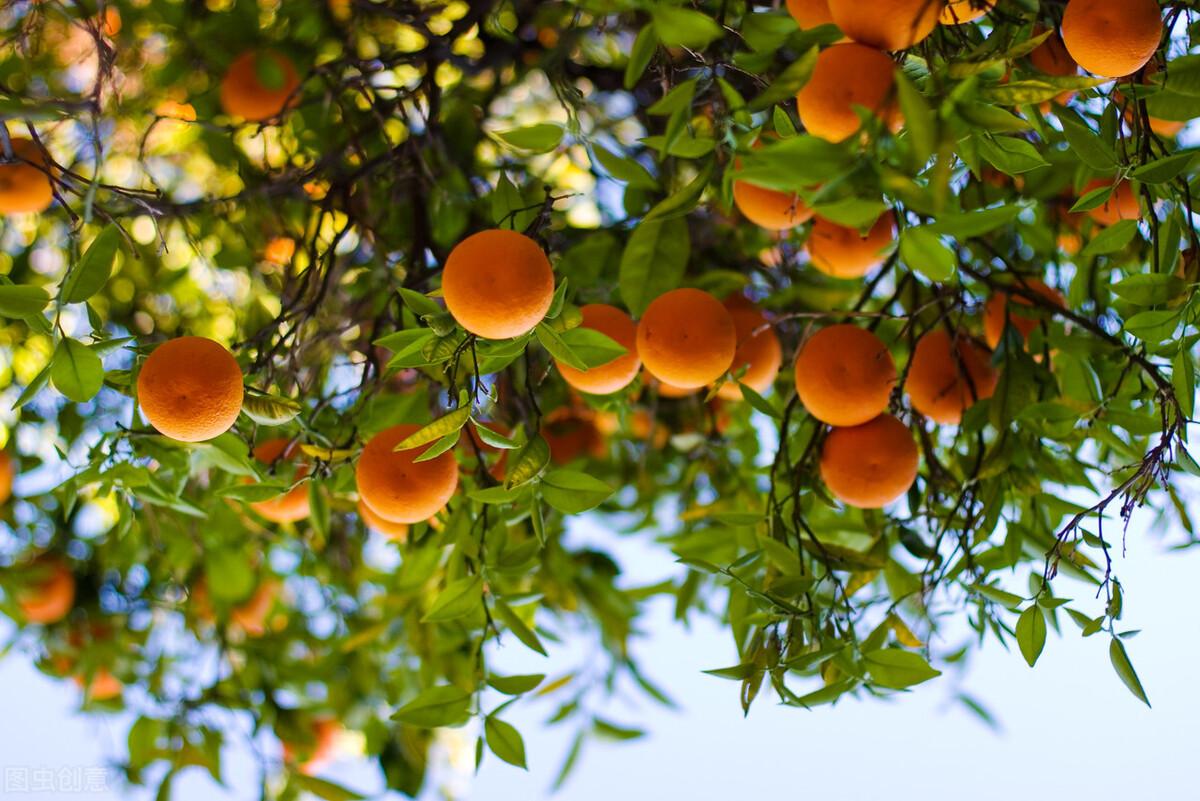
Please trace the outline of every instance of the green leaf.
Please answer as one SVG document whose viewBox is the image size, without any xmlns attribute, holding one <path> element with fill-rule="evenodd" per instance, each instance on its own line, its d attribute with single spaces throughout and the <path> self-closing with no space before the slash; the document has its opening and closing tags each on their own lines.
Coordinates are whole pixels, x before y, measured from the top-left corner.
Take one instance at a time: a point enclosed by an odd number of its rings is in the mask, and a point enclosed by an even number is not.
<svg viewBox="0 0 1200 801">
<path fill-rule="evenodd" d="M 459 441 L 461 436 L 461 430 L 457 430 L 444 436 L 437 441 L 413 460 L 414 464 L 433 460 L 434 459 L 453 448 Z"/>
<path fill-rule="evenodd" d="M 495 136 L 505 144 L 515 149 L 538 153 L 547 152 L 557 147 L 563 138 L 564 130 L 562 126 L 554 123 L 539 123 L 531 126 L 495 132 Z"/>
<path fill-rule="evenodd" d="M 100 357 L 84 344 L 71 338 L 63 338 L 55 349 L 51 371 L 51 379 L 55 387 L 70 400 L 77 403 L 84 403 L 91 400 L 99 391 L 103 383 L 104 371 Z"/>
<path fill-rule="evenodd" d="M 589 367 L 580 357 L 576 355 L 560 334 L 551 327 L 545 323 L 538 323 L 535 329 L 535 336 L 550 355 L 555 359 L 579 370 L 585 370 Z"/>
<path fill-rule="evenodd" d="M 556 509 L 566 514 L 578 514 L 596 507 L 613 494 L 612 488 L 600 480 L 586 473 L 562 469 L 550 471 L 544 475 L 541 482 L 541 493 L 546 502 Z"/>
<path fill-rule="evenodd" d="M 1117 165 L 1116 157 L 1112 149 L 1076 115 L 1072 112 L 1065 112 L 1059 116 L 1071 153 L 1093 169 L 1104 172 L 1113 170 Z"/>
<path fill-rule="evenodd" d="M 293 786 L 326 801 L 360 801 L 367 798 L 367 796 L 324 779 L 297 772 L 292 775 L 289 780 Z"/>
<path fill-rule="evenodd" d="M 1133 220 L 1122 220 L 1103 229 L 1091 239 L 1079 255 L 1079 261 L 1085 261 L 1097 255 L 1107 255 L 1123 249 L 1131 242 L 1138 232 L 1137 222 Z"/>
<path fill-rule="evenodd" d="M 470 405 L 464 405 L 431 422 L 398 443 L 393 449 L 397 452 L 416 448 L 459 431 L 467 422 L 470 418 L 472 410 Z"/>
<path fill-rule="evenodd" d="M 652 11 L 652 15 L 655 32 L 659 41 L 666 46 L 676 46 L 694 49 L 702 49 L 723 35 L 724 31 L 711 17 L 691 9 L 660 4 L 655 5 Z"/>
<path fill-rule="evenodd" d="M 1129 658 L 1123 642 L 1115 636 L 1110 642 L 1109 654 L 1112 665 L 1121 680 L 1134 696 L 1150 707 L 1150 703 L 1138 676 Z"/>
<path fill-rule="evenodd" d="M 1200 151 L 1191 150 L 1174 154 L 1143 164 L 1132 171 L 1131 177 L 1136 180 L 1154 184 L 1170 182 L 1186 171 L 1191 165 Z"/>
<path fill-rule="evenodd" d="M 524 742 L 518 730 L 510 724 L 492 715 L 488 715 L 484 721 L 484 731 L 488 747 L 495 755 L 505 762 L 527 770 Z"/>
<path fill-rule="evenodd" d="M 547 656 L 547 652 L 534 631 L 525 623 L 507 603 L 500 599 L 496 599 L 493 608 L 495 614 L 515 637 L 525 645 L 543 656 Z"/>
<path fill-rule="evenodd" d="M 567 345 L 573 354 L 589 369 L 607 364 L 629 352 L 627 349 L 608 336 L 597 330 L 580 326 L 563 332 L 559 335 L 563 343 Z"/>
<path fill-rule="evenodd" d="M 1031 143 L 1021 138 L 1002 136 L 981 136 L 976 138 L 980 155 L 998 170 L 1009 175 L 1016 175 L 1031 171 L 1048 165 L 1048 163 Z"/>
<path fill-rule="evenodd" d="M 1010 203 L 999 207 L 973 210 L 966 212 L 946 212 L 938 215 L 937 219 L 923 226 L 933 232 L 962 239 L 981 236 L 1014 221 L 1024 208 L 1019 203 Z"/>
<path fill-rule="evenodd" d="M 597 144 L 593 144 L 593 152 L 601 166 L 616 179 L 627 183 L 631 186 L 652 190 L 658 189 L 658 182 L 645 167 L 631 157 L 623 157 L 617 155 Z"/>
<path fill-rule="evenodd" d="M 751 111 L 760 111 L 778 103 L 792 99 L 810 81 L 819 53 L 819 47 L 813 46 L 781 72 L 767 88 L 748 103 L 747 108 Z"/>
<path fill-rule="evenodd" d="M 1194 410 L 1195 388 L 1195 366 L 1194 361 L 1188 349 L 1181 345 L 1172 362 L 1172 381 L 1175 394 L 1181 410 L 1185 417 L 1191 418 Z"/>
<path fill-rule="evenodd" d="M 63 302 L 74 303 L 86 301 L 104 286 L 111 274 L 117 250 L 121 240 L 121 233 L 115 224 L 108 224 L 91 243 L 78 262 L 68 274 L 60 291 Z"/>
<path fill-rule="evenodd" d="M 624 88 L 628 90 L 634 87 L 648 66 L 657 48 L 658 43 L 653 24 L 650 24 L 641 29 L 634 41 L 624 73 L 623 82 Z"/>
<path fill-rule="evenodd" d="M 936 149 L 938 135 L 936 118 L 923 95 L 901 70 L 896 70 L 895 75 L 896 87 L 899 104 L 904 117 L 906 131 L 917 162 L 922 165 L 930 158 Z"/>
<path fill-rule="evenodd" d="M 684 218 L 674 217 L 660 220 L 643 221 L 631 234 L 621 258 L 618 277 L 618 286 L 622 301 L 634 317 L 639 317 L 654 298 L 679 286 L 690 255 L 690 239 L 688 225 Z"/>
<path fill-rule="evenodd" d="M 532 674 L 508 676 L 499 676 L 491 673 L 487 679 L 487 683 L 496 690 L 507 695 L 517 696 L 533 690 L 545 679 L 545 674 Z"/>
<path fill-rule="evenodd" d="M 550 451 L 548 443 L 541 435 L 537 433 L 512 457 L 506 476 L 505 487 L 510 489 L 527 483 L 537 477 L 547 465 L 550 459 Z"/>
<path fill-rule="evenodd" d="M 931 667 L 919 654 L 895 648 L 886 648 L 868 652 L 863 655 L 865 666 L 875 684 L 892 689 L 903 689 L 939 676 L 941 672 Z"/>
<path fill-rule="evenodd" d="M 423 294 L 411 289 L 400 287 L 398 291 L 405 305 L 418 317 L 441 314 L 444 310 L 437 302 Z"/>
<path fill-rule="evenodd" d="M 690 110 L 697 85 L 699 79 L 693 78 L 684 81 L 674 86 L 659 100 L 646 109 L 647 114 L 658 116 L 668 116 L 678 111 L 686 112 Z"/>
<path fill-rule="evenodd" d="M 1176 310 L 1150 310 L 1137 313 L 1124 322 L 1124 331 L 1146 342 L 1155 343 L 1165 341 L 1173 335 L 1180 322 L 1180 312 Z"/>
<path fill-rule="evenodd" d="M 956 254 L 942 241 L 938 234 L 923 226 L 907 227 L 901 232 L 899 249 L 901 258 L 908 267 L 922 273 L 931 281 L 942 282 L 950 279 L 957 272 L 958 260 Z"/>
<path fill-rule="evenodd" d="M 272 394 L 262 394 L 255 392 L 245 392 L 242 409 L 247 415 L 258 424 L 266 426 L 279 426 L 291 421 L 299 414 L 302 409 L 301 405 L 296 401 Z"/>
<path fill-rule="evenodd" d="M 472 419 L 472 424 L 481 441 L 493 447 L 506 450 L 519 448 L 519 444 L 514 440 L 501 434 L 495 430 Z"/>
<path fill-rule="evenodd" d="M 443 589 L 429 609 L 422 618 L 422 622 L 442 622 L 466 616 L 480 608 L 482 601 L 483 580 L 480 575 L 465 577 L 452 581 Z"/>
<path fill-rule="evenodd" d="M 237 483 L 216 490 L 215 494 L 221 497 L 231 498 L 252 503 L 269 500 L 277 497 L 288 491 L 291 486 L 274 483 L 253 483 L 247 484 Z"/>
<path fill-rule="evenodd" d="M 426 689 L 392 715 L 390 719 L 422 728 L 454 727 L 461 726 L 469 720 L 472 695 L 453 685 L 443 685 Z"/>
<path fill-rule="evenodd" d="M 50 295 L 40 287 L 24 285 L 1 285 L 0 290 L 0 316 L 15 319 L 22 319 L 38 314 L 44 310 L 50 301 Z"/>
<path fill-rule="evenodd" d="M 1134 274 L 1111 286 L 1111 291 L 1120 298 L 1141 306 L 1153 306 L 1162 304 L 1181 296 L 1187 288 L 1185 282 L 1177 276 L 1163 273 Z"/>
<path fill-rule="evenodd" d="M 1041 610 L 1036 605 L 1032 605 L 1021 613 L 1016 624 L 1015 632 L 1018 645 L 1023 656 L 1030 667 L 1034 666 L 1044 647 L 1047 633 L 1045 619 Z"/>
</svg>

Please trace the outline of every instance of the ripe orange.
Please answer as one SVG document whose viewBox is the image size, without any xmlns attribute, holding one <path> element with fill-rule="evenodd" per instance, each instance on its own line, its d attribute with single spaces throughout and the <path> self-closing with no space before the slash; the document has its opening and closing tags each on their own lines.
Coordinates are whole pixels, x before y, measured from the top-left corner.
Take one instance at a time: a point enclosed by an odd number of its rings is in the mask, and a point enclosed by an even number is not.
<svg viewBox="0 0 1200 801">
<path fill-rule="evenodd" d="M 356 483 L 361 500 L 381 517 L 397 523 L 416 523 L 431 517 L 443 508 L 454 494 L 458 483 L 458 469 L 453 453 L 447 452 L 425 462 L 413 462 L 428 446 L 396 452 L 393 447 L 421 428 L 411 424 L 400 424 L 387 429 L 373 436 L 364 447 L 356 465 Z"/>
<path fill-rule="evenodd" d="M 965 332 L 956 333 L 953 343 L 949 334 L 941 327 L 924 334 L 917 343 L 910 361 L 905 386 L 913 407 L 922 414 L 938 423 L 954 425 L 961 421 L 962 413 L 978 400 L 991 397 L 995 390 L 997 376 L 990 363 L 990 354 L 972 341 Z"/>
<path fill-rule="evenodd" d="M 217 342 L 203 337 L 185 336 L 170 340 L 157 347 L 142 365 L 137 381 L 138 399 L 145 417 L 156 430 L 168 437 L 182 442 L 198 442 L 211 439 L 227 431 L 235 422 L 241 410 L 244 394 L 242 372 L 232 354 Z"/>
<path fill-rule="evenodd" d="M 874 0 L 868 3 L 861 0 L 827 0 L 831 16 L 842 32 L 855 41 L 880 50 L 904 50 L 926 38 L 937 25 L 943 4 L 942 0 Z"/>
<path fill-rule="evenodd" d="M 65 618 L 74 606 L 76 591 L 76 580 L 68 564 L 60 557 L 53 555 L 41 555 L 31 563 L 29 581 L 15 592 L 16 603 L 26 621 L 30 623 L 47 624 L 55 623 Z"/>
<path fill-rule="evenodd" d="M 409 526 L 404 523 L 399 523 L 388 520 L 378 515 L 360 499 L 357 506 L 360 517 L 365 525 L 370 529 L 377 532 L 394 541 L 403 542 L 407 539 Z"/>
<path fill-rule="evenodd" d="M 1019 307 L 1033 307 L 1032 301 L 1018 295 L 1010 296 L 1014 307 L 1009 309 L 1010 292 L 999 292 L 992 295 L 986 303 L 984 311 L 984 320 L 985 340 L 990 348 L 996 348 L 1000 343 L 1005 325 L 1005 319 L 1016 328 L 1023 338 L 1028 338 L 1029 334 L 1039 325 L 1040 317 L 1023 311 Z M 1065 307 L 1065 301 L 1061 293 L 1035 278 L 1029 278 L 1022 281 L 1019 285 L 1061 307 Z"/>
<path fill-rule="evenodd" d="M 885 261 L 885 253 L 894 242 L 896 234 L 894 215 L 890 210 L 881 215 L 865 235 L 857 229 L 848 227 L 817 217 L 814 222 L 806 244 L 812 265 L 822 272 L 833 277 L 847 279 L 862 277 Z"/>
<path fill-rule="evenodd" d="M 699 388 L 687 388 L 679 387 L 675 385 L 660 381 L 656 381 L 655 384 L 657 393 L 661 398 L 674 399 L 679 399 L 689 397 L 695 395 L 699 390 Z"/>
<path fill-rule="evenodd" d="M 7 451 L 0 451 L 0 504 L 7 502 L 12 493 L 12 486 L 15 473 L 15 466 L 12 458 Z"/>
<path fill-rule="evenodd" d="M 637 327 L 637 351 L 648 372 L 660 380 L 683 389 L 699 388 L 716 380 L 729 368 L 737 349 L 737 338 L 733 320 L 724 306 L 711 295 L 698 289 L 680 288 L 660 295 L 647 307 Z"/>
<path fill-rule="evenodd" d="M 734 180 L 733 185 L 733 198 L 738 209 L 748 220 L 765 229 L 772 230 L 784 230 L 789 229 L 806 221 L 812 217 L 813 212 L 800 198 L 798 194 L 779 191 L 755 185 L 743 180 Z"/>
<path fill-rule="evenodd" d="M 294 256 L 296 248 L 296 242 L 291 237 L 273 237 L 264 248 L 263 257 L 265 261 L 282 266 L 288 264 Z"/>
<path fill-rule="evenodd" d="M 226 114 L 255 122 L 262 122 L 279 115 L 292 100 L 300 82 L 295 68 L 290 59 L 275 51 L 248 51 L 234 59 L 223 78 L 220 87 L 220 102 Z M 276 85 L 266 85 L 261 77 L 262 72 L 280 74 Z M 267 64 L 260 69 L 259 59 L 270 60 L 273 64 Z"/>
<path fill-rule="evenodd" d="M 820 463 L 820 472 L 823 480 L 832 494 L 847 505 L 865 509 L 881 508 L 901 497 L 914 483 L 919 467 L 918 449 L 909 430 L 892 415 L 882 414 L 865 423 L 857 426 L 833 429 L 823 442 Z"/>
<path fill-rule="evenodd" d="M 1131 74 L 1146 64 L 1158 49 L 1164 31 L 1159 0 L 1069 0 L 1063 14 L 1061 29 L 1064 43 L 1074 60 L 1086 70 L 1102 77 L 1117 78 Z"/>
<path fill-rule="evenodd" d="M 73 675 L 72 680 L 83 691 L 86 698 L 92 701 L 106 701 L 121 697 L 123 690 L 123 683 L 118 679 L 106 668 L 98 668 L 89 679 L 81 674 Z"/>
<path fill-rule="evenodd" d="M 950 0 L 943 9 L 939 18 L 940 23 L 946 25 L 955 25 L 971 22 L 985 15 L 995 6 L 996 0 Z"/>
<path fill-rule="evenodd" d="M 1113 225 L 1123 220 L 1139 220 L 1141 216 L 1141 209 L 1138 195 L 1131 182 L 1121 181 L 1102 205 L 1087 211 L 1087 215 L 1100 225 L 1105 226 Z M 1081 197 L 1092 191 L 1112 184 L 1112 179 L 1096 178 L 1085 185 L 1080 193 Z"/>
<path fill-rule="evenodd" d="M 801 122 L 810 134 L 830 141 L 839 142 L 849 138 L 863 126 L 855 110 L 855 106 L 862 106 L 890 123 L 896 114 L 893 98 L 895 64 L 887 55 L 877 50 L 855 43 L 840 43 L 821 51 L 810 79 L 797 95 L 797 109 Z"/>
<path fill-rule="evenodd" d="M 782 364 L 782 348 L 774 329 L 769 327 L 757 334 L 753 333 L 768 322 L 766 316 L 741 295 L 734 295 L 724 302 L 733 320 L 738 347 L 728 371 L 733 374 L 746 365 L 746 370 L 738 380 L 761 394 L 767 393 L 773 385 Z M 743 399 L 738 383 L 733 381 L 726 381 L 718 390 L 718 397 L 728 400 L 738 401 Z"/>
<path fill-rule="evenodd" d="M 583 392 L 600 395 L 615 393 L 629 385 L 636 377 L 641 366 L 636 349 L 636 327 L 629 315 L 614 306 L 602 304 L 588 304 L 580 308 L 583 319 L 582 326 L 604 334 L 626 348 L 626 353 L 602 365 L 582 371 L 555 359 L 556 366 L 566 383 Z"/>
<path fill-rule="evenodd" d="M 40 147 L 30 139 L 11 137 L 11 143 L 14 161 L 0 166 L 0 213 L 9 214 L 40 212 L 49 207 L 53 200 L 53 195 L 49 176 L 43 170 L 48 167 L 46 157 Z"/>
<path fill-rule="evenodd" d="M 250 504 L 251 508 L 264 517 L 274 522 L 284 523 L 297 521 L 308 517 L 310 513 L 309 494 L 307 483 L 302 483 L 293 487 L 281 496 L 267 500 Z M 254 448 L 253 454 L 255 459 L 271 466 L 278 460 L 294 460 L 300 452 L 298 446 L 288 438 L 281 438 L 267 439 Z M 295 479 L 298 480 L 308 474 L 308 467 L 302 466 L 295 471 Z"/>
<path fill-rule="evenodd" d="M 549 446 L 552 460 L 558 464 L 567 464 L 585 455 L 595 458 L 602 457 L 605 453 L 605 438 L 597 426 L 594 414 L 586 408 L 559 407 L 547 415 L 543 421 L 541 434 Z"/>
<path fill-rule="evenodd" d="M 279 596 L 279 584 L 274 578 L 262 581 L 248 600 L 230 611 L 230 622 L 239 628 L 249 637 L 261 637 L 268 630 L 269 616 Z"/>
<path fill-rule="evenodd" d="M 898 379 L 895 364 L 885 344 L 874 333 L 850 324 L 836 324 L 819 330 L 802 345 L 795 361 L 795 381 L 799 398 L 810 414 L 825 423 L 837 426 L 853 426 L 867 422 L 887 409 L 890 394 Z"/>
<path fill-rule="evenodd" d="M 824 25 L 833 24 L 833 18 L 830 12 L 828 0 L 786 0 L 786 8 L 802 30 L 808 30 Z"/>
<path fill-rule="evenodd" d="M 477 233 L 460 242 L 449 255 L 442 273 L 442 289 L 447 308 L 458 323 L 469 332 L 488 339 L 505 339 L 521 336 L 533 329 L 544 317 L 551 304 L 555 289 L 552 268 L 544 252 L 534 240 L 514 231 L 494 229 Z"/>
</svg>

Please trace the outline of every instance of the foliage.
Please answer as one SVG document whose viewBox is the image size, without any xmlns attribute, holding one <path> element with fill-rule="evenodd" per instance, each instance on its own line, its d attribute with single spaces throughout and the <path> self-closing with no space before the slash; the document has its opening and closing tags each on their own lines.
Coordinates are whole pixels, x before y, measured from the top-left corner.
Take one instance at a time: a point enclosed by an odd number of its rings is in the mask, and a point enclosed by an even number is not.
<svg viewBox="0 0 1200 801">
<path fill-rule="evenodd" d="M 1061 17 L 1063 3 L 1005 0 L 979 23 L 942 28 L 903 55 L 896 93 L 906 124 L 894 132 L 863 111 L 866 135 L 835 144 L 804 133 L 793 102 L 835 29 L 800 30 L 784 10 L 743 1 L 258 2 L 76 2 L 27 0 L 1 10 L 0 109 L 8 130 L 46 146 L 57 203 L 44 213 L 5 217 L 0 258 L 6 429 L 23 477 L 5 511 L 1 609 L 20 623 L 15 600 L 37 553 L 64 554 L 79 582 L 75 608 L 60 624 L 20 626 L 17 636 L 52 676 L 110 672 L 136 692 L 89 707 L 136 709 L 125 774 L 135 784 L 196 765 L 218 777 L 226 730 L 207 713 L 233 709 L 303 752 L 319 719 L 359 731 L 391 788 L 417 793 L 438 728 L 475 722 L 479 750 L 521 767 L 528 757 L 504 709 L 533 696 L 558 700 L 552 723 L 573 729 L 566 773 L 589 737 L 637 738 L 601 716 L 605 696 L 630 681 L 663 704 L 671 701 L 629 654 L 648 602 L 672 598 L 677 620 L 710 615 L 727 626 L 738 661 L 709 672 L 734 682 L 747 711 L 765 685 L 785 704 L 804 708 L 929 682 L 985 639 L 1002 642 L 1032 666 L 1064 620 L 1111 639 L 1111 666 L 1137 698 L 1146 701 L 1121 624 L 1123 593 L 1113 567 L 1131 511 L 1145 503 L 1192 534 L 1178 478 L 1200 470 L 1186 443 L 1194 399 L 1198 315 L 1195 153 L 1151 126 L 1200 113 L 1192 9 L 1170 2 L 1157 70 L 1117 81 L 1037 73 L 1026 58 Z M 769 312 L 788 361 L 815 326 L 853 320 L 887 341 L 902 375 L 891 408 L 918 437 L 921 474 L 905 498 L 883 511 L 850 509 L 828 496 L 817 471 L 824 426 L 804 411 L 787 368 L 766 394 L 742 386 L 743 403 L 702 393 L 667 399 L 645 375 L 614 397 L 578 397 L 559 379 L 553 361 L 595 367 L 620 351 L 578 327 L 583 303 L 617 303 L 637 317 L 658 294 L 686 284 L 720 295 L 744 290 Z M 465 235 L 494 226 L 526 231 L 552 256 L 558 293 L 545 322 L 517 340 L 484 341 L 460 329 L 438 299 L 440 266 Z M 155 343 L 187 333 L 228 342 L 246 377 L 245 412 L 233 430 L 205 444 L 172 443 L 143 423 L 133 399 L 137 369 Z M 983 304 L 999 290 L 1029 303 L 1038 322 L 1026 339 L 1009 325 L 992 356 L 1000 384 L 955 426 L 933 424 L 910 407 L 902 384 L 915 340 L 938 326 L 980 332 Z M 391 545 L 366 529 L 355 504 L 354 461 L 369 435 L 400 422 L 427 425 L 407 444 L 455 454 L 463 479 L 447 510 Z M 864 281 L 829 278 L 806 263 L 806 224 L 777 236 L 742 219 L 731 205 L 735 178 L 798 195 L 822 217 L 857 229 L 891 208 L 900 227 L 897 247 Z M 220 111 L 219 78 L 237 53 L 266 46 L 292 59 L 302 80 L 286 111 L 261 123 L 236 123 Z M 646 586 L 630 585 L 609 553 L 565 537 L 572 515 L 586 513 L 673 554 L 679 569 Z M 299 758 L 271 764 L 273 796 L 353 797 L 306 774 Z M 488 645 L 500 640 L 547 655 L 544 676 L 494 674 Z M 1103 227 L 1088 217 L 1122 180 L 1133 180 L 1144 217 Z M 309 494 L 309 518 L 272 524 L 249 505 L 299 485 Z M 308 469 L 252 459 L 253 444 L 280 435 L 299 444 Z M 573 666 L 554 658 L 556 641 L 590 637 L 604 658 Z M 562 455 L 563 425 L 602 432 L 601 445 Z M 1064 292 L 1064 307 L 1023 285 L 1033 275 Z M 966 623 L 978 637 L 949 647 L 937 633 Z M 242 618 L 255 599 L 270 607 L 259 632 Z M 260 58 L 263 84 L 282 84 L 275 61 Z"/>
</svg>

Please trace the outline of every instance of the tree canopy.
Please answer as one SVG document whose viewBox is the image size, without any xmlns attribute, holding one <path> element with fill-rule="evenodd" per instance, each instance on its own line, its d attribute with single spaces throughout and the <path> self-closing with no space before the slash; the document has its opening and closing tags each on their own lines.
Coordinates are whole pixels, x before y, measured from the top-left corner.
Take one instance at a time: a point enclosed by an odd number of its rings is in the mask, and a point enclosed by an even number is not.
<svg viewBox="0 0 1200 801">
<path fill-rule="evenodd" d="M 283 745 L 263 762 L 262 797 L 356 797 L 318 776 L 338 731 L 358 731 L 390 789 L 418 794 L 439 729 L 471 724 L 478 756 L 525 766 L 525 748 L 505 709 L 549 697 L 567 747 L 561 782 L 590 738 L 634 739 L 642 733 L 605 718 L 603 701 L 620 685 L 670 705 L 670 665 L 640 665 L 629 651 L 649 602 L 670 598 L 679 624 L 706 616 L 725 626 L 736 656 L 713 654 L 712 682 L 747 709 L 769 696 L 804 711 L 852 695 L 890 695 L 935 678 L 987 640 L 1012 648 L 1014 664 L 1034 666 L 1052 634 L 1107 637 L 1114 682 L 1149 704 L 1122 621 L 1121 552 L 1150 545 L 1128 520 L 1141 505 L 1197 541 L 1180 482 L 1200 469 L 1186 442 L 1194 409 L 1200 245 L 1192 206 L 1198 174 L 1186 126 L 1200 111 L 1197 9 L 1187 0 L 681 0 L 327 0 L 13 0 L 0 9 L 0 362 L 2 366 L 0 608 L 16 625 L 17 646 L 95 713 L 134 712 L 123 769 L 128 782 L 162 787 L 188 767 L 221 776 L 221 748 L 243 746 L 211 710 L 232 710 Z M 676 567 L 649 585 L 628 582 L 610 552 L 566 535 L 584 513 L 612 532 L 668 554 Z M 491 666 L 497 644 L 544 656 L 540 674 L 500 675 Z M 597 646 L 586 670 L 561 658 L 555 644 L 582 636 Z M 965 624 L 976 636 L 963 642 L 940 633 Z"/>
</svg>

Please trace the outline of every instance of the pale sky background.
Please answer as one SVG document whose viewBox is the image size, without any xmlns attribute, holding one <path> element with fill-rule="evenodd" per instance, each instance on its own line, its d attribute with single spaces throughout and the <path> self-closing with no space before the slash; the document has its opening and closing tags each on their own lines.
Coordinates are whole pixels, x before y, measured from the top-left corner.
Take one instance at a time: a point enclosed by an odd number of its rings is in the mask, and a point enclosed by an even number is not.
<svg viewBox="0 0 1200 801">
<path fill-rule="evenodd" d="M 728 635 L 710 623 L 695 625 L 689 633 L 671 621 L 669 605 L 658 602 L 634 651 L 645 671 L 672 694 L 681 707 L 674 712 L 640 700 L 612 707 L 612 720 L 648 729 L 648 737 L 630 744 L 591 743 L 567 786 L 555 797 L 564 801 L 620 801 L 762 797 L 800 786 L 806 796 L 842 800 L 970 798 L 974 801 L 1153 796 L 1158 801 L 1197 798 L 1194 758 L 1200 699 L 1195 687 L 1200 631 L 1193 593 L 1200 570 L 1200 549 L 1166 553 L 1165 544 L 1182 540 L 1177 532 L 1151 532 L 1144 514 L 1130 528 L 1128 557 L 1116 565 L 1127 594 L 1124 628 L 1144 630 L 1127 644 L 1154 707 L 1148 710 L 1125 690 L 1110 667 L 1104 636 L 1082 639 L 1073 623 L 1063 619 L 1063 638 L 1052 634 L 1036 670 L 989 639 L 963 677 L 951 672 L 891 701 L 853 700 L 809 712 L 777 705 L 767 688 L 744 720 L 738 707 L 737 685 L 699 672 L 736 662 Z M 75 686 L 37 674 L 23 654 L 12 653 L 0 662 L 0 789 L 9 770 L 82 769 L 122 754 L 128 721 L 116 715 L 80 717 Z M 455 777 L 452 783 L 476 801 L 547 797 L 572 729 L 540 725 L 554 707 L 544 701 L 512 708 L 505 715 L 525 736 L 531 771 L 526 773 L 488 757 L 478 777 Z M 632 583 L 678 569 L 667 555 L 630 537 L 616 538 L 585 519 L 572 536 L 611 544 Z M 226 748 L 227 789 L 222 791 L 195 769 L 179 777 L 174 798 L 190 801 L 258 798 L 245 756 Z M 511 672 L 545 672 L 554 677 L 576 666 L 575 653 L 554 652 L 545 660 L 514 644 L 492 658 Z M 380 793 L 379 777 L 355 759 L 343 759 L 321 774 L 368 794 Z M 114 781 L 107 793 L 3 793 L 4 798 L 150 799 L 151 792 L 131 793 Z M 952 700 L 961 679 L 961 688 L 987 704 L 1004 728 L 996 734 Z M 1091 611 L 1084 586 L 1062 582 L 1055 589 Z"/>
</svg>

